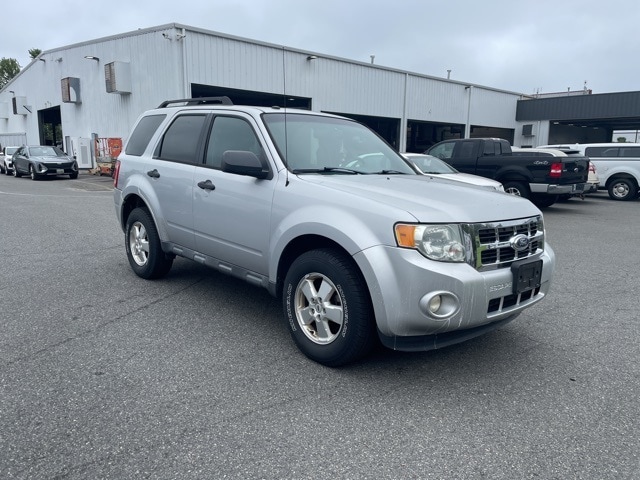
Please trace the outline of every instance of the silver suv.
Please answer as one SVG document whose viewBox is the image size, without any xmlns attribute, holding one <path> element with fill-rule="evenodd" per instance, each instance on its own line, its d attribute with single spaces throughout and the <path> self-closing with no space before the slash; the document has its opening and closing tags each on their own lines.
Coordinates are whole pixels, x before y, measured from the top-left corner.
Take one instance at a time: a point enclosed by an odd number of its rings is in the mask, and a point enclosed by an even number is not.
<svg viewBox="0 0 640 480">
<path fill-rule="evenodd" d="M 401 350 L 430 350 L 470 339 L 507 323 L 548 294 L 555 263 L 554 251 L 546 244 L 542 213 L 528 200 L 418 174 L 406 160 L 367 127 L 346 118 L 311 111 L 231 105 L 227 97 L 168 101 L 139 117 L 116 165 L 114 198 L 116 212 L 124 232 L 127 257 L 135 274 L 148 280 L 168 274 L 175 256 L 182 256 L 260 286 L 282 299 L 285 321 L 296 344 L 309 358 L 329 366 L 343 365 L 364 356 L 379 338 L 386 347 Z"/>
</svg>

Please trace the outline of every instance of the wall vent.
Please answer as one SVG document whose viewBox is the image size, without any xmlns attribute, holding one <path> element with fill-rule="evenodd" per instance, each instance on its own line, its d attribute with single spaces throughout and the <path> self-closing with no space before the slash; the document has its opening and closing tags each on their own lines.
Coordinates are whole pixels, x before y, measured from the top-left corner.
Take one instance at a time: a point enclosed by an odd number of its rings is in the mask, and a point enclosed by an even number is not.
<svg viewBox="0 0 640 480">
<path fill-rule="evenodd" d="M 105 80 L 107 93 L 123 94 L 127 94 L 131 93 L 131 78 L 130 63 L 126 62 L 115 61 L 105 65 Z"/>
<path fill-rule="evenodd" d="M 81 103 L 80 86 L 80 79 L 73 77 L 67 77 L 61 79 L 61 83 L 62 103 L 74 103 L 78 104 Z"/>
<path fill-rule="evenodd" d="M 522 127 L 522 135 L 528 137 L 535 136 L 536 134 L 536 125 L 532 124 L 524 124 Z"/>
<path fill-rule="evenodd" d="M 27 105 L 27 97 L 23 96 L 17 96 L 12 98 L 12 103 L 13 113 L 17 115 L 26 115 L 32 112 L 32 107 L 29 105 Z"/>
</svg>

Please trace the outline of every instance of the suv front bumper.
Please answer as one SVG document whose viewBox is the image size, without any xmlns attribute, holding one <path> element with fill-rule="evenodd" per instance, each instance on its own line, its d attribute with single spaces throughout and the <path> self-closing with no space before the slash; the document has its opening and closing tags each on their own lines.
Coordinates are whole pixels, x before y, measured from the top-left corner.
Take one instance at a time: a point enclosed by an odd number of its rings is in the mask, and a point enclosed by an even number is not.
<svg viewBox="0 0 640 480">
<path fill-rule="evenodd" d="M 555 253 L 546 245 L 543 253 L 526 261 L 542 260 L 542 271 L 540 287 L 518 295 L 513 293 L 513 275 L 510 267 L 486 271 L 479 271 L 465 263 L 449 263 L 430 261 L 414 250 L 380 246 L 360 252 L 354 256 L 368 282 L 381 341 L 390 348 L 401 350 L 428 350 L 463 341 L 491 330 L 512 320 L 524 310 L 543 299 L 548 292 L 555 264 Z M 433 297 L 434 293 L 442 293 L 449 303 L 450 314 L 439 318 L 429 313 L 426 300 Z"/>
</svg>

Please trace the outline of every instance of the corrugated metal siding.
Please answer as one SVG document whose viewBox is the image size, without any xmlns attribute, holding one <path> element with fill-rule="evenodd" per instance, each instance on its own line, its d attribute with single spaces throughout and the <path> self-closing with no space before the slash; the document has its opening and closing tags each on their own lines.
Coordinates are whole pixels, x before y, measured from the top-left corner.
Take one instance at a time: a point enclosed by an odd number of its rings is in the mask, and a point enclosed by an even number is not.
<svg viewBox="0 0 640 480">
<path fill-rule="evenodd" d="M 94 133 L 101 137 L 126 137 L 139 114 L 167 99 L 182 98 L 188 94 L 191 83 L 312 98 L 313 110 L 448 123 L 466 124 L 468 118 L 475 125 L 515 128 L 515 103 L 520 95 L 460 83 L 318 54 L 314 60 L 307 60 L 308 52 L 223 35 L 172 24 L 47 51 L 42 56 L 46 62 L 34 61 L 0 94 L 0 102 L 11 102 L 10 89 L 18 96 L 26 96 L 34 112 L 28 116 L 14 115 L 0 125 L 3 132 L 27 132 L 29 142 L 38 142 L 37 111 L 60 105 L 64 136 L 87 137 Z M 131 68 L 132 94 L 124 95 L 106 93 L 103 65 L 113 61 L 129 62 Z M 82 104 L 66 104 L 61 102 L 60 78 L 75 77 L 80 79 Z M 100 62 L 84 59 L 85 55 L 99 56 Z"/>
<path fill-rule="evenodd" d="M 472 97 L 470 113 L 470 124 L 480 126 L 487 126 L 503 128 L 515 128 L 516 101 L 518 97 L 514 95 L 493 90 L 474 87 L 472 90 Z"/>
<path fill-rule="evenodd" d="M 460 84 L 421 77 L 409 74 L 407 84 L 408 88 L 407 103 L 407 118 L 413 120 L 464 124 L 466 120 L 468 101 L 468 93 L 464 85 Z"/>
<path fill-rule="evenodd" d="M 620 93 L 599 94 L 576 96 L 556 97 L 541 99 L 522 100 L 517 102 L 517 108 L 516 119 L 519 121 L 552 119 L 553 120 L 574 120 L 600 118 L 627 118 L 640 116 L 640 92 L 624 92 Z"/>
<path fill-rule="evenodd" d="M 314 98 L 313 110 L 344 111 L 361 114 L 387 116 L 401 116 L 404 90 L 404 75 L 400 73 L 374 69 L 365 65 L 354 64 L 321 57 L 308 61 L 306 54 L 274 47 L 190 32 L 187 47 L 187 69 L 189 82 L 223 87 Z"/>
</svg>

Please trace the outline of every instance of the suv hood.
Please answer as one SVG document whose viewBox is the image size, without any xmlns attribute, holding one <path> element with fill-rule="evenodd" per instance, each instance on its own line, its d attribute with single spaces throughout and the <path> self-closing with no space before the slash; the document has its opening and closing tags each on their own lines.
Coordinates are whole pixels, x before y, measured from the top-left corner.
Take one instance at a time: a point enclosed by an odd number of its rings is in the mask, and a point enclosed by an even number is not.
<svg viewBox="0 0 640 480">
<path fill-rule="evenodd" d="M 70 157 L 52 156 L 30 156 L 30 160 L 39 162 L 44 163 L 53 163 L 58 164 L 67 163 L 73 161 Z"/>
<path fill-rule="evenodd" d="M 319 193 L 338 202 L 372 210 L 379 208 L 394 208 L 410 214 L 417 222 L 434 223 L 468 223 L 500 221 L 537 215 L 541 214 L 540 210 L 526 199 L 476 186 L 466 185 L 448 180 L 443 181 L 422 175 L 321 175 L 311 174 L 298 176 L 304 181 L 335 192 Z M 398 216 L 398 221 L 410 221 L 402 217 Z"/>
</svg>

